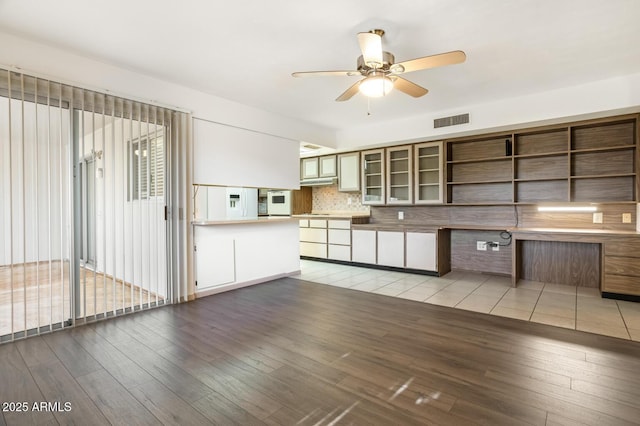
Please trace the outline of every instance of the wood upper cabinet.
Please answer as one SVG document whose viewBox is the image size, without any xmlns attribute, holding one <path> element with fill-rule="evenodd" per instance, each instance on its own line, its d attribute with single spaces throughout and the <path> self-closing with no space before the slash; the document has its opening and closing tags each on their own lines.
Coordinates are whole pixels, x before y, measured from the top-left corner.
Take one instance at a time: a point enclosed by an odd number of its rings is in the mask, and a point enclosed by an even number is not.
<svg viewBox="0 0 640 426">
<path fill-rule="evenodd" d="M 319 177 L 336 177 L 337 175 L 336 159 L 336 155 L 329 155 L 327 156 L 319 157 L 318 162 L 319 160 Z"/>
<path fill-rule="evenodd" d="M 443 173 L 442 142 L 430 142 L 414 145 L 414 200 L 416 204 L 443 203 Z"/>
<path fill-rule="evenodd" d="M 413 170 L 412 165 L 413 161 L 412 154 L 412 146 L 409 145 L 405 146 L 394 147 L 386 149 L 386 169 L 387 173 L 386 180 L 386 184 L 387 204 L 411 204 L 413 201 L 412 180 Z"/>
<path fill-rule="evenodd" d="M 311 157 L 309 158 L 305 158 L 301 159 L 300 168 L 301 166 L 300 175 L 301 179 L 319 178 L 319 157 Z"/>
<path fill-rule="evenodd" d="M 362 166 L 362 203 L 366 205 L 381 205 L 385 203 L 385 172 L 384 149 L 378 149 L 361 152 Z"/>
<path fill-rule="evenodd" d="M 353 153 L 339 154 L 338 157 L 338 190 L 344 192 L 351 192 L 360 191 L 361 188 L 360 183 L 360 152 L 351 152 Z"/>
</svg>

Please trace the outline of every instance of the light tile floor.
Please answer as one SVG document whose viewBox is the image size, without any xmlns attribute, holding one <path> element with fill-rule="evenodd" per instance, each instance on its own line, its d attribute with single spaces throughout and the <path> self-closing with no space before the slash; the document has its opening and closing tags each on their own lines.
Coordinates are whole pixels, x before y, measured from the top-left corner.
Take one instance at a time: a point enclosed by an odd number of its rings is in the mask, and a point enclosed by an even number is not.
<svg viewBox="0 0 640 426">
<path fill-rule="evenodd" d="M 436 277 L 393 271 L 389 271 L 307 260 L 301 260 L 301 274 L 293 277 L 308 281 L 461 309 L 524 320 L 631 340 L 640 341 L 640 303 L 613 300 L 601 298 L 597 289 L 586 288 L 521 280 L 516 288 L 512 288 L 510 278 L 469 272 L 453 271 L 441 277 Z"/>
</svg>

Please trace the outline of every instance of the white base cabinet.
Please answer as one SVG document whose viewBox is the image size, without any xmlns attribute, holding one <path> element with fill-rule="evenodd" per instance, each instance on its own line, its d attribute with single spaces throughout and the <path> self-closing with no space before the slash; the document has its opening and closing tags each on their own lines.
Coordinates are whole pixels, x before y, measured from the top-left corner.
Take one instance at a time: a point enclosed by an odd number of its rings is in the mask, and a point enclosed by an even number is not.
<svg viewBox="0 0 640 426">
<path fill-rule="evenodd" d="M 378 231 L 377 236 L 377 264 L 385 266 L 399 267 L 401 268 L 405 266 L 404 251 L 404 232 L 390 231 Z"/>
<path fill-rule="evenodd" d="M 437 271 L 437 242 L 435 233 L 407 232 L 406 235 L 406 267 L 414 269 L 433 271 Z"/>
<path fill-rule="evenodd" d="M 324 258 L 343 261 L 351 261 L 351 220 L 347 219 L 302 219 L 300 222 L 300 254 L 307 257 Z"/>
<path fill-rule="evenodd" d="M 352 261 L 357 262 L 375 264 L 376 262 L 376 230 L 352 230 Z"/>
</svg>

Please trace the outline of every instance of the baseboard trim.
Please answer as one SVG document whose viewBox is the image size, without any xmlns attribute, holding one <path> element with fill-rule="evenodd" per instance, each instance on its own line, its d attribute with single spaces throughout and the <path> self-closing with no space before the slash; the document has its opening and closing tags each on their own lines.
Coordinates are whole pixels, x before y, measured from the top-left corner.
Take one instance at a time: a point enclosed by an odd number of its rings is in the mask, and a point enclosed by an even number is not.
<svg viewBox="0 0 640 426">
<path fill-rule="evenodd" d="M 225 284 L 218 286 L 201 290 L 195 292 L 195 299 L 200 298 L 245 287 L 259 284 L 278 279 L 292 276 L 300 274 L 301 270 L 297 270 L 289 272 L 277 274 L 269 276 L 241 282 Z"/>
<path fill-rule="evenodd" d="M 363 267 L 372 269 L 402 272 L 431 276 L 440 276 L 437 272 L 417 269 L 398 267 L 389 266 L 372 264 L 348 261 L 337 260 L 333 259 L 319 258 L 301 255 L 300 258 L 305 260 L 309 260 L 327 263 L 339 264 L 344 265 L 350 266 Z"/>
<path fill-rule="evenodd" d="M 640 296 L 636 295 L 631 295 L 614 293 L 606 292 L 602 292 L 601 294 L 602 298 L 612 299 L 619 300 L 634 302 L 640 302 Z"/>
</svg>

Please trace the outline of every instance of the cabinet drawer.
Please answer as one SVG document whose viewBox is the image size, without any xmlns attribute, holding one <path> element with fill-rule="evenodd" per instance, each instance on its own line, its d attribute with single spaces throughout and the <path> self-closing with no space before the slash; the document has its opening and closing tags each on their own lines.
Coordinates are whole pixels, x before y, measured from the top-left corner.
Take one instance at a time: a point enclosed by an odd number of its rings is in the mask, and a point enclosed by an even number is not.
<svg viewBox="0 0 640 426">
<path fill-rule="evenodd" d="M 631 237 L 629 238 L 622 238 L 614 240 L 608 241 L 605 244 L 605 255 L 619 256 L 640 258 L 640 239 Z"/>
<path fill-rule="evenodd" d="M 640 295 L 640 277 L 632 277 L 606 274 L 604 280 L 602 291 L 614 293 L 634 295 Z"/>
<path fill-rule="evenodd" d="M 310 219 L 309 222 L 309 226 L 312 228 L 326 228 L 327 226 L 327 220 L 325 219 Z"/>
<path fill-rule="evenodd" d="M 327 245 L 325 244 L 306 242 L 300 242 L 300 255 L 305 256 L 321 258 L 327 258 Z"/>
<path fill-rule="evenodd" d="M 300 228 L 300 241 L 308 242 L 321 243 L 327 243 L 327 233 L 326 229 L 316 228 Z"/>
<path fill-rule="evenodd" d="M 299 225 L 301 228 L 305 228 L 309 227 L 309 220 L 307 219 L 300 219 L 299 221 Z"/>
<path fill-rule="evenodd" d="M 328 241 L 330 244 L 351 245 L 351 231 L 342 229 L 328 229 Z"/>
<path fill-rule="evenodd" d="M 351 246 L 328 244 L 328 258 L 331 259 L 345 261 L 351 261 Z"/>
<path fill-rule="evenodd" d="M 333 219 L 328 221 L 328 227 L 331 229 L 350 229 L 351 227 L 351 221 L 349 220 L 339 220 Z"/>
<path fill-rule="evenodd" d="M 608 274 L 622 275 L 640 277 L 640 262 L 639 258 L 629 257 L 605 256 L 605 273 Z"/>
</svg>

